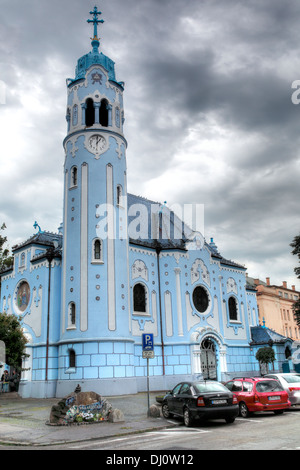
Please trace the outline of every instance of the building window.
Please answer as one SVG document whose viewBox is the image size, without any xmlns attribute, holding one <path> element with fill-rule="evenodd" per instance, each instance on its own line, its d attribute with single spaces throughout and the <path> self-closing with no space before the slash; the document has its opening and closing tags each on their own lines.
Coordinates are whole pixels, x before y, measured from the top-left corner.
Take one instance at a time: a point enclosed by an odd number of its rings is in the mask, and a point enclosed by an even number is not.
<svg viewBox="0 0 300 470">
<path fill-rule="evenodd" d="M 119 185 L 117 187 L 117 204 L 118 206 L 122 206 L 122 187 L 123 186 Z"/>
<path fill-rule="evenodd" d="M 201 286 L 198 286 L 194 289 L 193 294 L 193 301 L 194 305 L 198 312 L 203 313 L 206 311 L 209 305 L 209 298 L 207 293 L 205 289 Z"/>
<path fill-rule="evenodd" d="M 25 267 L 25 253 L 23 253 L 21 254 L 20 267 Z"/>
<path fill-rule="evenodd" d="M 71 112 L 69 107 L 67 110 L 66 118 L 67 122 L 67 129 L 69 133 L 70 130 L 70 126 L 71 116 Z"/>
<path fill-rule="evenodd" d="M 115 119 L 116 125 L 119 129 L 120 127 L 120 109 L 117 107 L 115 111 Z"/>
<path fill-rule="evenodd" d="M 99 239 L 97 239 L 96 241 L 95 239 L 94 246 L 94 259 L 97 260 L 101 260 L 101 243 Z"/>
<path fill-rule="evenodd" d="M 74 302 L 71 302 L 70 307 L 70 321 L 71 325 L 75 325 L 76 321 L 76 307 Z"/>
<path fill-rule="evenodd" d="M 97 263 L 103 263 L 102 255 L 103 257 L 102 248 L 102 240 L 98 238 L 97 238 L 93 240 L 92 253 L 92 262 Z"/>
<path fill-rule="evenodd" d="M 69 352 L 69 368 L 75 368 L 76 366 L 76 354 L 74 350 L 72 349 L 70 349 Z"/>
<path fill-rule="evenodd" d="M 140 283 L 135 284 L 135 285 L 133 289 L 133 308 L 135 313 L 143 313 L 143 314 L 147 313 L 147 296 L 146 289 L 145 285 L 144 285 Z"/>
<path fill-rule="evenodd" d="M 72 121 L 72 125 L 75 126 L 77 125 L 78 121 L 78 106 L 76 103 L 73 107 Z"/>
<path fill-rule="evenodd" d="M 68 306 L 68 329 L 75 329 L 76 327 L 76 305 L 74 302 L 70 302 Z"/>
<path fill-rule="evenodd" d="M 108 101 L 105 99 L 104 98 L 101 102 L 99 113 L 99 119 L 100 125 L 104 127 L 108 127 Z"/>
<path fill-rule="evenodd" d="M 89 97 L 86 101 L 86 113 L 85 118 L 86 122 L 86 126 L 89 127 L 93 126 L 95 122 L 95 114 L 94 103 L 92 99 L 90 98 Z"/>
<path fill-rule="evenodd" d="M 232 297 L 229 297 L 228 301 L 229 317 L 230 321 L 237 321 L 238 319 L 238 315 L 237 302 L 235 298 L 236 297 L 230 296 Z"/>
<path fill-rule="evenodd" d="M 78 178 L 78 171 L 76 166 L 74 166 L 73 168 L 72 166 L 71 173 L 71 183 L 70 187 L 74 187 L 77 186 Z"/>
</svg>

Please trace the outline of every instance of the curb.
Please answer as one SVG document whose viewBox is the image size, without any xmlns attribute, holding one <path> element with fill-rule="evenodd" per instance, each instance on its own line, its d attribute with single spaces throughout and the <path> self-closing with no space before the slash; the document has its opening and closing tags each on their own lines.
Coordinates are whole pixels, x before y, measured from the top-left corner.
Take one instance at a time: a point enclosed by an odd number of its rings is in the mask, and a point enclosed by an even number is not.
<svg viewBox="0 0 300 470">
<path fill-rule="evenodd" d="M 61 440 L 59 441 L 47 442 L 39 444 L 32 442 L 16 441 L 8 440 L 4 440 L 0 438 L 0 445 L 7 446 L 30 447 L 36 447 L 59 446 L 69 444 L 76 444 L 76 443 L 92 441 L 103 440 L 124 436 L 133 435 L 150 432 L 171 428 L 177 425 L 177 424 L 172 422 L 173 423 L 163 425 L 160 427 L 151 427 L 134 431 L 121 432 L 114 434 L 88 438 L 82 439 Z M 178 421 L 178 426 L 180 426 L 180 422 Z"/>
</svg>

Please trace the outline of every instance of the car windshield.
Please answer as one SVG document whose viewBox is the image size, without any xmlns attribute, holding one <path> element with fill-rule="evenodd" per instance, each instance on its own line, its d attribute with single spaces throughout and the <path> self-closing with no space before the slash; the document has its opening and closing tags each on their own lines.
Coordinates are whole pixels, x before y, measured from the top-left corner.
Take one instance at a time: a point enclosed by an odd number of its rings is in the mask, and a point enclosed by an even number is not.
<svg viewBox="0 0 300 470">
<path fill-rule="evenodd" d="M 291 375 L 282 376 L 283 379 L 288 383 L 300 383 L 300 375 L 295 375 L 291 374 Z"/>
<path fill-rule="evenodd" d="M 194 383 L 193 386 L 195 390 L 197 393 L 214 392 L 224 392 L 224 391 L 228 392 L 228 389 L 220 383 L 216 382 L 205 382 L 201 383 Z"/>
<path fill-rule="evenodd" d="M 283 389 L 281 385 L 277 381 L 273 380 L 267 381 L 269 380 L 263 380 L 265 381 L 258 382 L 256 385 L 256 391 L 261 393 L 265 392 L 282 391 Z"/>
</svg>

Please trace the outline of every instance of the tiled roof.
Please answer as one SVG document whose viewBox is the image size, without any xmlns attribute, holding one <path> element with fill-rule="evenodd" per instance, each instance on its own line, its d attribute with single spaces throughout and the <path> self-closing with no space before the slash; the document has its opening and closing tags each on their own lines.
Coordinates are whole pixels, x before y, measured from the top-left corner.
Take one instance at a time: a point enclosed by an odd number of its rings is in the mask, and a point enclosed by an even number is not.
<svg viewBox="0 0 300 470">
<path fill-rule="evenodd" d="M 274 343 L 285 343 L 289 338 L 286 337 L 266 327 L 261 326 L 257 326 L 255 327 L 251 327 L 252 344 L 267 344 L 271 341 Z"/>
<path fill-rule="evenodd" d="M 186 243 L 189 241 L 185 234 L 192 234 L 192 230 L 169 209 L 166 205 L 156 201 L 152 201 L 146 198 L 128 193 L 127 199 L 128 207 L 128 213 L 130 214 L 130 208 L 133 208 L 133 205 L 137 205 L 136 209 L 138 209 L 138 205 L 144 206 L 145 210 L 144 214 L 147 218 L 147 221 L 139 214 L 138 216 L 133 209 L 132 215 L 128 215 L 128 220 L 130 243 L 138 245 L 142 245 L 151 248 L 157 248 L 158 246 L 162 249 L 177 249 L 186 250 Z M 140 238 L 134 239 L 130 237 L 130 224 L 137 216 L 143 223 L 147 224 L 147 238 Z M 215 244 L 204 242 L 205 246 L 209 249 L 213 258 L 218 261 L 223 265 L 234 267 L 245 270 L 245 267 L 233 261 L 226 259 L 219 253 Z M 159 231 L 159 239 L 152 238 L 155 231 L 155 227 L 153 227 L 153 214 L 159 214 L 160 212 L 168 215 L 168 220 L 170 220 L 169 237 L 162 238 L 167 233 L 161 218 L 160 216 Z M 182 234 L 180 238 L 175 238 L 174 235 L 178 233 Z"/>
<path fill-rule="evenodd" d="M 19 244 L 12 247 L 13 252 L 20 249 L 25 247 L 26 246 L 34 244 L 35 245 L 42 245 L 46 247 L 62 248 L 62 235 L 60 234 L 56 234 L 49 232 L 37 232 L 39 233 L 35 234 L 25 241 Z"/>
</svg>

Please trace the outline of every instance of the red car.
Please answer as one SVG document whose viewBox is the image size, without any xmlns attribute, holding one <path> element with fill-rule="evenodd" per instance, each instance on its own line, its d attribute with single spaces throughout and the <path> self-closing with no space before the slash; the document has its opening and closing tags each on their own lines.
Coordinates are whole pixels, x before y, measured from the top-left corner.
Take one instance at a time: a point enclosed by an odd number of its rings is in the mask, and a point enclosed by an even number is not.
<svg viewBox="0 0 300 470">
<path fill-rule="evenodd" d="M 277 380 L 266 378 L 257 377 L 255 378 L 235 378 L 225 384 L 226 387 L 236 395 L 239 403 L 239 414 L 244 418 L 248 417 L 250 413 L 260 411 L 272 411 L 276 414 L 280 414 L 291 407 L 291 403 L 289 400 L 288 394 Z"/>
</svg>

